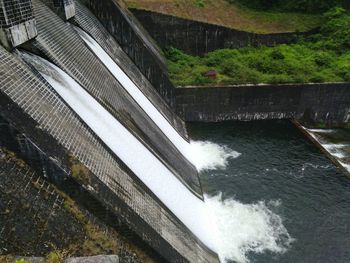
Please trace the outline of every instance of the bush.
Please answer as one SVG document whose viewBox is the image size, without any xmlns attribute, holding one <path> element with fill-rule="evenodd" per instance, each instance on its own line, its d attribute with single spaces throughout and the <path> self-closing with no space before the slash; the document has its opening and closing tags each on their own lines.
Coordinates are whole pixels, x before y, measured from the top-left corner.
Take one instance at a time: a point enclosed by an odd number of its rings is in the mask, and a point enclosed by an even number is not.
<svg viewBox="0 0 350 263">
<path fill-rule="evenodd" d="M 222 49 L 211 52 L 203 57 L 195 57 L 185 54 L 179 50 L 171 48 L 166 51 L 166 55 L 168 60 L 170 76 L 174 84 L 183 86 L 188 85 L 227 84 L 252 83 L 294 83 L 317 82 L 333 82 L 350 81 L 350 15 L 343 8 L 335 8 L 325 14 L 326 22 L 322 27 L 319 33 L 305 39 L 300 39 L 296 43 L 288 45 L 284 44 L 273 47 L 267 47 L 263 46 L 255 48 L 249 47 L 238 49 Z M 209 70 L 214 70 L 218 72 L 218 76 L 216 80 L 212 80 L 202 75 Z"/>
<path fill-rule="evenodd" d="M 289 1 L 281 0 L 227 0 L 229 3 L 236 4 L 238 3 L 251 8 L 263 10 L 282 11 L 286 11 L 290 12 L 291 11 L 311 13 L 321 13 L 326 11 L 334 7 L 339 6 L 348 7 L 349 5 L 348 0 L 287 0 Z"/>
</svg>

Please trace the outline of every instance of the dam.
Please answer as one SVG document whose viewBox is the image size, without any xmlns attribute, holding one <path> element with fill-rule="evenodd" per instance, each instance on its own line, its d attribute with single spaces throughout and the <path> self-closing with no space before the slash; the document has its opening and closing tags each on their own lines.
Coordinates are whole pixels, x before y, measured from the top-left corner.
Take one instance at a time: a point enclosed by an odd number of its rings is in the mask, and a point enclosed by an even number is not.
<svg viewBox="0 0 350 263">
<path fill-rule="evenodd" d="M 251 169 L 256 173 L 263 165 L 264 155 L 245 162 L 246 155 L 253 156 L 260 148 L 250 148 L 249 140 L 238 141 L 230 137 L 234 132 L 224 124 L 218 128 L 209 124 L 188 124 L 184 121 L 209 121 L 302 118 L 310 110 L 314 119 L 340 124 L 348 114 L 349 90 L 347 84 L 336 84 L 337 91 L 328 92 L 326 88 L 301 91 L 288 87 L 292 99 L 279 97 L 287 88 L 281 87 L 277 95 L 270 96 L 274 87 L 262 87 L 257 96 L 250 96 L 254 87 L 222 87 L 220 95 L 217 90 L 191 87 L 186 90 L 176 89 L 169 80 L 165 58 L 158 46 L 143 27 L 120 0 L 2 0 L 0 11 L 0 210 L 0 255 L 36 256 L 44 257 L 51 253 L 82 256 L 117 255 L 120 262 L 249 262 L 249 253 L 256 255 L 266 252 L 283 256 L 286 252 L 286 262 L 291 262 L 288 253 L 300 232 L 290 232 L 278 210 L 279 201 L 253 203 L 255 199 L 247 198 L 246 203 L 235 201 L 235 191 L 243 196 L 255 189 L 260 199 L 268 179 L 262 181 L 262 188 L 252 177 Z M 325 169 L 330 173 L 337 173 L 319 156 L 321 171 L 315 172 L 318 185 L 322 180 L 319 174 Z M 235 181 L 225 181 L 239 170 L 246 171 L 247 185 L 243 185 L 244 177 L 239 172 Z M 347 183 L 339 178 L 332 189 L 342 191 Z M 303 145 L 304 141 L 292 132 L 292 139 Z M 278 262 L 279 256 L 274 256 L 273 261 L 266 257 L 265 262 Z M 283 184 L 280 177 L 270 188 Z M 242 134 L 255 132 L 255 128 L 247 128 Z M 346 207 L 341 218 L 345 218 L 350 210 Z M 277 139 L 271 144 L 283 145 L 274 132 Z M 299 195 L 305 189 L 301 187 L 295 189 Z M 277 125 L 282 134 L 288 129 Z M 325 94 L 331 94 L 324 100 L 318 99 Z M 242 129 L 238 124 L 230 124 L 238 130 Z M 348 244 L 348 239 L 344 238 L 342 247 Z M 289 217 L 297 216 L 288 210 Z M 293 201 L 290 195 L 285 199 Z M 220 140 L 212 132 L 220 135 Z"/>
<path fill-rule="evenodd" d="M 203 195 L 195 163 L 190 158 L 191 148 L 183 121 L 175 115 L 170 105 L 132 62 L 113 38 L 83 3 L 76 1 L 45 1 L 33 0 L 18 5 L 12 0 L 4 6 L 3 36 L 4 44 L 1 48 L 1 115 L 2 125 L 6 127 L 1 146 L 12 151 L 32 167 L 36 171 L 65 192 L 69 186 L 68 180 L 79 187 L 72 192 L 81 191 L 81 195 L 88 195 L 113 217 L 117 218 L 117 225 L 151 250 L 160 258 L 172 262 L 185 261 L 196 262 L 218 262 L 210 215 L 203 201 Z M 28 24 L 25 18 L 18 17 L 16 23 L 25 25 L 24 29 L 14 32 L 5 26 L 7 15 L 21 13 L 22 8 L 27 9 L 35 23 Z M 32 26 L 33 35 L 24 36 L 22 42 L 10 41 L 12 34 L 26 34 L 26 26 Z M 84 176 L 75 176 L 70 162 L 83 166 Z M 9 239 L 6 251 L 16 250 L 16 242 Z"/>
</svg>

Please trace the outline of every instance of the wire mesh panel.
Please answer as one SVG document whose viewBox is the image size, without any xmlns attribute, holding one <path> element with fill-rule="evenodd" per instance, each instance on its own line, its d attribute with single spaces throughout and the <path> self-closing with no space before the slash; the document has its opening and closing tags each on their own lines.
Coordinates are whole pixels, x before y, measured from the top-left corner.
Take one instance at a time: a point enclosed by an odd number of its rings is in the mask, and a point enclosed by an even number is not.
<svg viewBox="0 0 350 263">
<path fill-rule="evenodd" d="M 27 41 L 35 37 L 37 33 L 35 23 L 33 11 L 32 4 L 31 0 L 0 0 L 0 32 L 1 34 L 0 41 L 5 47 L 9 48 L 15 47 L 22 44 Z"/>
<path fill-rule="evenodd" d="M 94 54 L 90 50 L 85 44 L 70 24 L 65 23 L 46 6 L 37 0 L 33 0 L 34 11 L 36 16 L 39 35 L 34 42 L 35 47 L 48 57 L 52 61 L 71 76 L 108 110 L 141 141 L 160 159 L 164 162 L 171 171 L 192 191 L 201 196 L 202 192 L 197 172 L 195 168 L 178 150 L 155 124 L 151 119 L 135 101 Z"/>
<path fill-rule="evenodd" d="M 147 243 L 165 258 L 171 262 L 217 262 L 216 256 L 207 251 L 200 243 L 178 219 L 162 205 L 158 199 L 148 190 L 116 156 L 112 155 L 100 141 L 40 76 L 35 75 L 29 68 L 12 55 L 0 47 L 0 58 L 2 62 L 0 66 L 0 113 L 4 119 L 8 119 L 15 124 L 17 129 L 25 133 L 37 145 L 46 150 L 50 160 L 54 159 L 57 164 L 63 163 L 66 156 L 62 156 L 56 149 L 61 147 L 74 156 L 89 169 L 95 178 L 87 189 L 101 202 L 112 211 Z M 8 98 L 8 102 L 4 102 L 4 98 Z M 32 120 L 36 123 L 31 125 Z"/>
<path fill-rule="evenodd" d="M 73 0 L 42 0 L 43 2 L 44 3 L 56 12 L 62 19 L 67 20 L 68 20 L 75 16 L 75 4 Z"/>
<path fill-rule="evenodd" d="M 77 24 L 86 32 L 90 34 L 124 71 L 142 91 L 162 113 L 167 119 L 177 130 L 182 136 L 187 137 L 187 134 L 184 122 L 177 116 L 152 85 L 139 69 L 122 49 L 116 41 L 104 27 L 96 17 L 92 14 L 88 8 L 78 1 L 75 1 L 76 9 L 76 15 L 74 19 Z"/>
<path fill-rule="evenodd" d="M 97 1 L 93 0 L 88 0 L 89 8 L 101 22 L 108 31 L 118 42 L 123 49 L 152 84 L 157 91 L 170 105 L 175 106 L 174 87 L 170 81 L 168 76 L 166 63 L 161 51 L 154 41 L 149 35 L 139 22 L 131 13 L 123 3 L 123 1 L 117 0 L 101 0 Z"/>
</svg>

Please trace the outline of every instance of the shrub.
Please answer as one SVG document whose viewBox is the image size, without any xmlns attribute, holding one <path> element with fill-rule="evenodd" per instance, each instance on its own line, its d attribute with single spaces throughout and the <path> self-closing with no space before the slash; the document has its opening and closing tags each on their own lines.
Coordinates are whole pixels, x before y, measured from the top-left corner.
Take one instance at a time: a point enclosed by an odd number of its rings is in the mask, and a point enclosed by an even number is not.
<svg viewBox="0 0 350 263">
<path fill-rule="evenodd" d="M 255 48 L 249 47 L 238 49 L 222 49 L 211 52 L 203 57 L 195 57 L 185 54 L 179 50 L 172 48 L 168 49 L 166 53 L 168 61 L 170 76 L 174 84 L 183 86 L 190 85 L 227 84 L 250 83 L 286 83 L 323 82 L 333 82 L 350 81 L 350 15 L 343 8 L 335 8 L 325 14 L 327 21 L 322 27 L 319 33 L 305 39 L 300 39 L 296 43 L 288 45 L 284 44 L 273 47 L 267 47 L 263 46 Z M 215 81 L 203 76 L 203 73 L 213 69 L 219 73 L 218 77 Z"/>
<path fill-rule="evenodd" d="M 310 13 L 321 13 L 326 11 L 336 6 L 349 6 L 348 0 L 287 0 L 289 1 L 281 0 L 227 0 L 227 2 L 234 4 L 238 3 L 251 8 L 263 10 L 282 11 L 293 11 Z"/>
</svg>

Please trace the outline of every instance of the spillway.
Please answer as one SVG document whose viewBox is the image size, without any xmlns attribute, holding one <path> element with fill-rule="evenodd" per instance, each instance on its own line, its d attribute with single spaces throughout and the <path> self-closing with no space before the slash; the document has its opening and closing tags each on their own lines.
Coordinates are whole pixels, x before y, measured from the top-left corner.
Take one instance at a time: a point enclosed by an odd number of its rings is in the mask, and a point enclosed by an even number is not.
<svg viewBox="0 0 350 263">
<path fill-rule="evenodd" d="M 132 134 L 73 79 L 63 71 L 49 62 L 41 58 L 34 55 L 24 54 L 25 59 L 30 61 L 56 91 L 96 134 L 134 173 L 191 231 L 209 248 L 216 252 L 214 230 L 210 220 L 211 216 L 204 203 L 183 185 L 160 160 L 156 157 Z"/>
<path fill-rule="evenodd" d="M 34 48 L 28 48 L 28 51 L 35 53 L 39 52 L 63 70 L 76 81 L 127 128 L 154 153 L 183 183 L 200 196 L 202 196 L 202 192 L 197 172 L 195 168 L 179 151 L 164 134 L 154 122 L 136 102 L 133 98 L 103 64 L 100 60 L 89 48 L 74 29 L 70 23 L 65 23 L 46 6 L 41 2 L 37 0 L 33 0 L 33 8 L 35 13 L 39 35 L 33 42 Z M 159 107 L 161 112 L 163 107 Z"/>
<path fill-rule="evenodd" d="M 120 83 L 123 87 L 152 120 L 179 151 L 200 170 L 204 168 L 208 168 L 213 169 L 217 167 L 222 167 L 226 165 L 228 158 L 237 158 L 237 153 L 229 149 L 225 149 L 215 144 L 207 142 L 194 142 L 188 143 L 175 129 L 144 94 L 140 89 L 126 74 L 121 68 L 91 36 L 81 29 L 77 27 L 74 27 L 77 32 L 92 51 L 101 61 L 111 73 Z M 210 152 L 208 156 L 203 153 Z"/>
<path fill-rule="evenodd" d="M 114 62 L 111 58 L 95 40 L 83 30 L 77 27 L 74 27 L 83 40 L 113 75 L 127 91 L 134 99 L 138 104 L 156 124 L 161 130 L 170 140 L 181 152 L 185 157 L 191 161 L 191 153 L 189 148 L 190 146 L 188 142 L 184 140 L 174 128 L 149 100 L 140 90 L 135 84 L 125 73 L 118 64 Z"/>
</svg>

